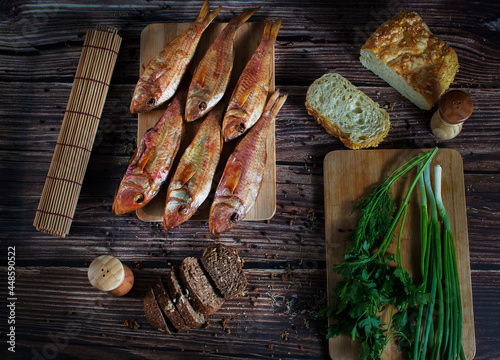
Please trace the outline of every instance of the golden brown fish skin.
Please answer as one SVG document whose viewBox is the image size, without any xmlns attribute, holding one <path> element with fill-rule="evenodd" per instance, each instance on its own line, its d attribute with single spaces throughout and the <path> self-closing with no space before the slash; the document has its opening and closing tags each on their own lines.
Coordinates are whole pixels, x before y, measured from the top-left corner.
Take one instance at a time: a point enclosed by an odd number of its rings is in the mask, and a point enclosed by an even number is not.
<svg viewBox="0 0 500 360">
<path fill-rule="evenodd" d="M 140 113 L 149 111 L 160 106 L 172 97 L 175 93 L 183 76 L 195 53 L 196 48 L 203 33 L 208 26 L 220 11 L 222 7 L 221 6 L 210 13 L 209 8 L 208 0 L 206 0 L 203 5 L 197 20 L 184 32 L 173 39 L 155 58 L 151 60 L 141 76 L 136 86 L 130 107 L 130 113 Z"/>
<path fill-rule="evenodd" d="M 184 130 L 183 113 L 184 100 L 185 93 L 179 92 L 170 104 L 162 117 L 153 128 L 145 134 L 131 160 L 117 192 L 112 208 L 114 214 L 119 215 L 138 209 L 146 205 L 158 192 L 162 184 L 166 179 L 170 171 L 172 163 L 179 149 Z"/>
<path fill-rule="evenodd" d="M 262 40 L 243 71 L 232 94 L 228 107 L 223 120 L 222 128 L 224 141 L 229 141 L 243 134 L 255 124 L 260 117 L 264 109 L 268 95 L 273 72 L 272 66 L 274 45 L 281 23 L 281 19 L 273 23 L 267 21 L 263 33 Z"/>
<path fill-rule="evenodd" d="M 220 103 L 210 112 L 202 123 L 190 145 L 186 149 L 180 160 L 175 173 L 170 182 L 168 189 L 163 222 L 165 230 L 169 230 L 181 224 L 191 218 L 208 196 L 211 188 L 215 171 L 219 161 L 223 143 L 221 131 L 221 123 L 224 111 L 227 101 Z"/>
<path fill-rule="evenodd" d="M 236 18 L 231 19 L 208 50 L 204 57 L 200 62 L 194 72 L 190 86 L 186 103 L 186 121 L 190 122 L 200 118 L 210 111 L 222 98 L 225 92 L 230 79 L 234 58 L 234 41 L 238 28 L 246 22 L 259 8 L 246 10 Z"/>
<path fill-rule="evenodd" d="M 224 172 L 218 185 L 210 211 L 209 222 L 210 233 L 215 236 L 229 230 L 238 222 L 243 219 L 254 204 L 260 190 L 264 173 L 267 157 L 266 141 L 269 131 L 278 112 L 286 100 L 287 94 L 279 98 L 279 89 L 270 98 L 263 113 L 258 121 L 238 144 L 228 160 Z"/>
</svg>

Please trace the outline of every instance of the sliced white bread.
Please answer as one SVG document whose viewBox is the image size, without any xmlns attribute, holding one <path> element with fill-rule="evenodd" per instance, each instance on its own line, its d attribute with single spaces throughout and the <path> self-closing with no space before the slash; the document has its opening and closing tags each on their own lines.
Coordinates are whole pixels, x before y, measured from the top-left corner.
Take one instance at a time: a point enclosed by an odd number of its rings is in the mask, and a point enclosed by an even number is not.
<svg viewBox="0 0 500 360">
<path fill-rule="evenodd" d="M 388 133 L 390 126 L 389 114 L 370 98 L 341 75 L 334 73 L 328 73 L 318 79 L 308 88 L 306 100 L 306 107 L 308 111 L 328 133 L 339 138 L 348 147 L 352 149 L 358 149 L 377 146 Z"/>
<path fill-rule="evenodd" d="M 431 109 L 439 98 L 448 88 L 453 81 L 459 67 L 457 55 L 452 48 L 432 34 L 427 26 L 419 15 L 413 11 L 403 10 L 378 28 L 370 37 L 363 46 L 360 53 L 360 60 L 363 65 L 381 78 L 421 109 L 426 110 Z"/>
</svg>

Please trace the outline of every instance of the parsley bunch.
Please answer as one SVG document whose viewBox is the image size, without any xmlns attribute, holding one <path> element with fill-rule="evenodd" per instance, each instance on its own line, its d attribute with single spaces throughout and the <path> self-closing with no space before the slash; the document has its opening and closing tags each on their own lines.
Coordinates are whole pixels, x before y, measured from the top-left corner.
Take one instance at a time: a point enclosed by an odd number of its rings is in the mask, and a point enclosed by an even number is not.
<svg viewBox="0 0 500 360">
<path fill-rule="evenodd" d="M 333 316 L 335 320 L 328 330 L 327 339 L 345 333 L 361 343 L 361 359 L 380 359 L 387 344 L 392 338 L 398 338 L 398 348 L 406 347 L 411 356 L 415 330 L 415 320 L 418 316 L 417 306 L 428 302 L 431 298 L 424 291 L 423 286 L 418 287 L 414 285 L 410 274 L 402 267 L 400 241 L 408 204 L 412 192 L 423 170 L 430 162 L 437 151 L 437 147 L 433 151 L 422 153 L 409 160 L 389 175 L 385 181 L 375 187 L 367 197 L 356 203 L 353 210 L 361 210 L 361 216 L 352 234 L 344 263 L 334 266 L 334 271 L 342 276 L 335 289 L 335 298 L 331 305 L 321 310 L 317 316 Z M 396 181 L 418 164 L 422 164 L 403 201 L 399 208 L 394 205 L 391 193 L 391 187 Z M 388 254 L 387 250 L 394 237 L 398 224 L 400 224 L 400 229 L 396 254 Z M 385 325 L 381 320 L 381 313 L 391 307 L 390 321 Z M 395 260 L 396 266 L 388 265 Z"/>
</svg>

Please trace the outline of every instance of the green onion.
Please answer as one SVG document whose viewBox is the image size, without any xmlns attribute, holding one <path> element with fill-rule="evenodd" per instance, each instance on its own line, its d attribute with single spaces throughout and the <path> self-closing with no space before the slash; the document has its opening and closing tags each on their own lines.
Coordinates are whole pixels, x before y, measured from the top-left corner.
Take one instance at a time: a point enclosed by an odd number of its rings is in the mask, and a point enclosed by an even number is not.
<svg viewBox="0 0 500 360">
<path fill-rule="evenodd" d="M 451 229 L 451 224 L 442 200 L 441 189 L 442 168 L 437 164 L 434 169 L 435 175 L 435 187 L 436 201 L 443 226 L 443 257 L 445 265 L 444 277 L 444 281 L 446 297 L 447 311 L 446 318 L 449 329 L 443 353 L 447 359 L 453 359 L 464 358 L 463 348 L 461 343 L 462 333 L 462 310 L 460 286 L 456 257 L 456 254 L 453 235 Z"/>
</svg>

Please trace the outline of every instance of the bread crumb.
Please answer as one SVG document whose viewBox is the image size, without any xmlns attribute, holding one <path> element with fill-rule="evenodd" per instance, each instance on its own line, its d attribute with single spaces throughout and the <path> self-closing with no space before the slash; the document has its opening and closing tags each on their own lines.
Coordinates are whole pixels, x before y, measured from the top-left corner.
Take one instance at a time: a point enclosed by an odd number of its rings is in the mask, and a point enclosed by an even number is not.
<svg viewBox="0 0 500 360">
<path fill-rule="evenodd" d="M 71 311 L 67 311 L 67 315 L 71 315 L 74 313 Z"/>
<path fill-rule="evenodd" d="M 273 349 L 273 345 L 271 344 L 270 343 L 267 347 L 272 350 Z"/>
<path fill-rule="evenodd" d="M 102 335 L 101 333 L 101 337 L 106 338 L 107 336 L 107 335 L 103 333 Z"/>
<path fill-rule="evenodd" d="M 298 345 L 298 348 L 301 350 L 305 349 L 304 348 L 304 346 L 302 345 Z"/>
</svg>

